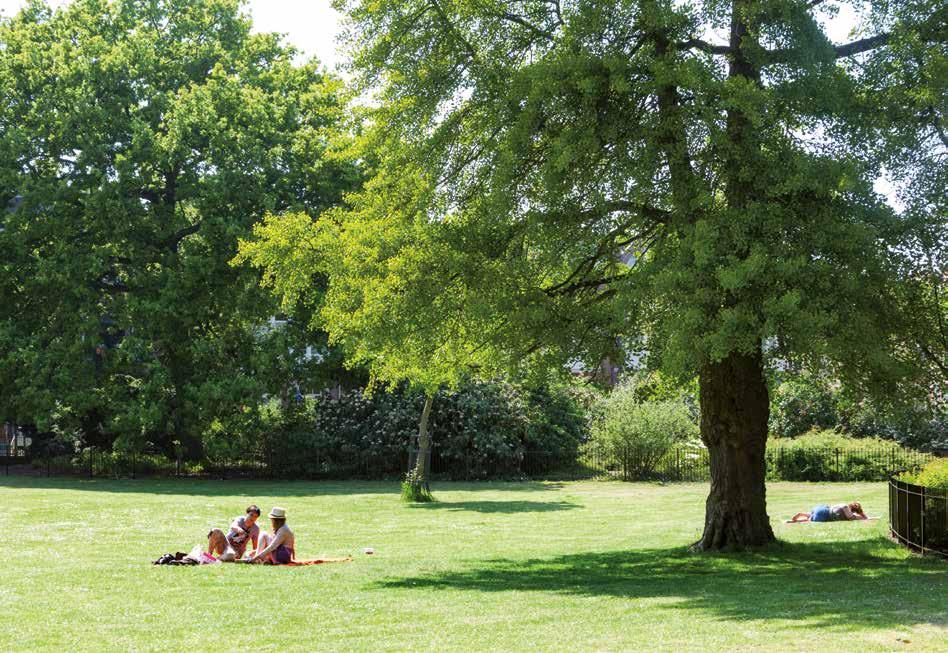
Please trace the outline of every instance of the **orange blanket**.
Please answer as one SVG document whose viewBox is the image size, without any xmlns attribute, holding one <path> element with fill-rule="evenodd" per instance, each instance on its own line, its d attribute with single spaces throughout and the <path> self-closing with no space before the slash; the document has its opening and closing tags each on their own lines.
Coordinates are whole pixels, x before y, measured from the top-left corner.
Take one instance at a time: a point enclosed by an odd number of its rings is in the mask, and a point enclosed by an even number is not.
<svg viewBox="0 0 948 653">
<path fill-rule="evenodd" d="M 287 564 L 278 566 L 307 566 L 327 563 L 346 562 L 350 562 L 354 559 L 351 557 L 342 557 L 338 558 L 321 558 L 305 560 L 295 560 Z"/>
</svg>

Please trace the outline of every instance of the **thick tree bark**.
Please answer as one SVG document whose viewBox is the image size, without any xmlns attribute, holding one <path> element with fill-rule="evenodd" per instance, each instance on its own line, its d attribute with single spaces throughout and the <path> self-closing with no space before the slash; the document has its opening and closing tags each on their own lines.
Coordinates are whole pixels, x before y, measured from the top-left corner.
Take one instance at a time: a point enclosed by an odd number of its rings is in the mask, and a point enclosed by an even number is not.
<svg viewBox="0 0 948 653">
<path fill-rule="evenodd" d="M 429 423 L 433 400 L 433 395 L 427 394 L 419 425 L 419 440 L 418 455 L 415 468 L 416 475 L 425 491 L 429 491 L 430 458 L 431 440 L 429 428 Z"/>
<path fill-rule="evenodd" d="M 769 411 L 769 397 L 763 370 L 762 355 L 758 352 L 753 355 L 732 354 L 720 362 L 707 365 L 700 373 L 701 436 L 709 451 L 711 466 L 711 490 L 707 499 L 704 534 L 694 548 L 700 550 L 715 550 L 730 547 L 759 546 L 775 540 L 766 509 L 765 482 L 765 451 Z"/>
<path fill-rule="evenodd" d="M 733 352 L 721 361 L 707 364 L 699 373 L 701 409 L 701 436 L 709 451 L 711 466 L 711 489 L 707 500 L 704 534 L 694 548 L 701 550 L 764 545 L 775 540 L 766 510 L 765 483 L 765 451 L 769 412 L 769 398 L 763 367 L 763 358 L 759 344 L 753 355 Z M 727 113 L 727 132 L 730 148 L 725 164 L 725 193 L 729 207 L 738 211 L 745 210 L 754 204 L 760 190 L 754 173 L 761 150 L 760 138 L 751 120 L 740 106 L 734 106 Z M 752 0 L 733 0 L 731 21 L 729 77 L 742 79 L 760 85 L 760 71 L 744 49 L 757 44 L 757 29 L 753 22 Z M 739 245 L 733 253 L 742 258 L 749 253 Z M 741 302 L 740 296 L 727 296 L 724 304 Z"/>
</svg>

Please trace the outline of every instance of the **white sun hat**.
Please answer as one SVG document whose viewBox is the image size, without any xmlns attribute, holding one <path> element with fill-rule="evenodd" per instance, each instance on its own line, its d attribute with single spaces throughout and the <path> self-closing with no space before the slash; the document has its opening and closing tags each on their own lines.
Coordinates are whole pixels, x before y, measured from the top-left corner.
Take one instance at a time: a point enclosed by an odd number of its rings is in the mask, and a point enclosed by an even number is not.
<svg viewBox="0 0 948 653">
<path fill-rule="evenodd" d="M 270 512 L 268 516 L 271 518 L 279 518 L 286 519 L 286 510 L 281 507 L 273 507 Z"/>
</svg>

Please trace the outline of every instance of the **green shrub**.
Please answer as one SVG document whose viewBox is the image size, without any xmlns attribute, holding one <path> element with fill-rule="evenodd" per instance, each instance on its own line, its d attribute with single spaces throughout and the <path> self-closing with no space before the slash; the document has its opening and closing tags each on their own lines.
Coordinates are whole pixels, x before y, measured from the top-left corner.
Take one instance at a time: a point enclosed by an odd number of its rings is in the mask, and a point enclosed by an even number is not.
<svg viewBox="0 0 948 653">
<path fill-rule="evenodd" d="M 772 393 L 769 429 L 771 433 L 779 437 L 795 437 L 816 429 L 832 429 L 838 424 L 839 418 L 836 407 L 836 398 L 831 388 L 824 381 L 813 375 L 790 378 L 779 384 Z"/>
<path fill-rule="evenodd" d="M 771 394 L 770 433 L 778 437 L 795 437 L 812 430 L 834 429 L 859 438 L 877 438 L 896 441 L 904 446 L 924 450 L 929 450 L 948 445 L 948 416 L 943 405 L 934 405 L 923 398 L 906 405 L 890 405 L 868 398 L 855 398 L 844 392 L 838 383 L 816 374 L 804 373 L 796 376 L 788 376 L 776 385 Z"/>
<path fill-rule="evenodd" d="M 526 430 L 524 434 L 524 446 L 527 452 L 538 452 L 544 454 L 540 459 L 540 471 L 574 463 L 578 456 L 581 443 L 588 439 L 589 429 L 586 410 L 582 403 L 585 397 L 577 396 L 568 385 L 559 387 L 534 389 L 525 393 L 526 423 Z"/>
<path fill-rule="evenodd" d="M 525 452 L 541 452 L 540 466 L 546 469 L 574 462 L 581 442 L 589 436 L 585 413 L 568 388 L 543 388 L 528 391 L 506 383 L 469 383 L 454 392 L 441 391 L 434 400 L 430 426 L 434 442 L 434 472 L 451 477 L 479 478 L 519 476 Z M 335 400 L 328 392 L 284 409 L 273 403 L 260 411 L 260 441 L 276 472 L 283 476 L 360 476 L 369 471 L 376 475 L 398 476 L 403 470 L 407 455 L 416 435 L 424 397 L 399 390 L 392 392 L 377 391 L 369 397 L 355 391 Z"/>
<path fill-rule="evenodd" d="M 592 442 L 611 459 L 625 480 L 653 478 L 657 465 L 673 446 L 695 440 L 698 435 L 698 429 L 690 414 L 688 407 L 682 399 L 653 401 L 643 401 L 634 380 L 617 388 L 604 398 L 596 411 L 596 419 L 592 428 Z"/>
<path fill-rule="evenodd" d="M 927 464 L 917 473 L 907 473 L 902 475 L 901 479 L 914 484 L 928 488 L 948 491 L 948 458 L 942 458 L 931 461 Z"/>
<path fill-rule="evenodd" d="M 912 405 L 896 407 L 884 407 L 873 401 L 866 399 L 855 401 L 842 397 L 838 399 L 839 421 L 839 428 L 847 433 L 857 437 L 876 437 L 896 441 L 905 446 L 927 450 L 941 446 L 948 446 L 948 417 L 943 410 L 934 409 L 922 400 Z"/>
<path fill-rule="evenodd" d="M 896 470 L 911 466 L 925 458 L 919 452 L 904 448 L 896 442 L 874 438 L 854 438 L 829 430 L 818 431 L 814 430 L 796 438 L 773 438 L 769 441 L 767 455 L 768 478 L 772 480 L 799 481 L 875 481 L 884 480 Z"/>
</svg>

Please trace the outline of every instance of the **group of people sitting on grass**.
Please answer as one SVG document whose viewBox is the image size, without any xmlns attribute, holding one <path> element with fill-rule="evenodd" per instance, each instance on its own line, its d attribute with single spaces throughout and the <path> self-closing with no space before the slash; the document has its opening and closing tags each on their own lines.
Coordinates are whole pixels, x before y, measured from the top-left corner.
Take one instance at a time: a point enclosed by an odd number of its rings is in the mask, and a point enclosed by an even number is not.
<svg viewBox="0 0 948 653">
<path fill-rule="evenodd" d="M 235 518 L 230 525 L 227 533 L 220 529 L 212 529 L 208 534 L 208 555 L 221 562 L 262 563 L 279 565 L 292 563 L 295 558 L 295 535 L 286 523 L 287 519 L 286 509 L 274 506 L 268 515 L 271 527 L 270 532 L 262 532 L 257 524 L 262 511 L 255 505 L 251 505 L 245 510 L 245 515 Z M 247 553 L 248 545 L 252 545 L 251 553 Z"/>
</svg>

